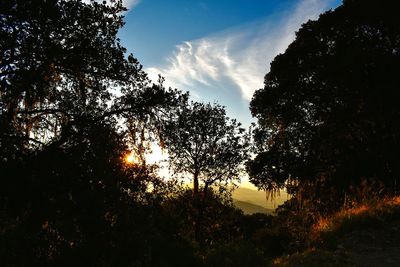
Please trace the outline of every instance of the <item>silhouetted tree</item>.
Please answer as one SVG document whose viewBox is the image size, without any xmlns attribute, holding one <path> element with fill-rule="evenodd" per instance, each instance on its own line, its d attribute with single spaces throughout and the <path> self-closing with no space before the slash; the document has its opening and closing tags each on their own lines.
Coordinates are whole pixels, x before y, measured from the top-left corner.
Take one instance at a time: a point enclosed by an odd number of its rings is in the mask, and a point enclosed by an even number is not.
<svg viewBox="0 0 400 267">
<path fill-rule="evenodd" d="M 123 158 L 135 138 L 136 132 L 145 130 L 155 136 L 168 116 L 168 111 L 188 96 L 173 90 L 165 89 L 162 84 L 151 84 L 139 63 L 132 55 L 125 57 L 125 51 L 116 36 L 118 30 L 123 24 L 121 13 L 124 9 L 119 1 L 104 3 L 69 0 L 40 1 L 30 0 L 5 0 L 0 5 L 0 180 L 0 254 L 2 266 L 70 266 L 74 264 L 102 266 L 161 266 L 160 259 L 164 259 L 163 266 L 193 265 L 193 258 L 189 247 L 174 234 L 178 231 L 168 223 L 169 217 L 160 213 L 160 204 L 170 192 L 166 184 L 149 168 L 133 165 L 126 165 Z M 181 257 L 180 251 L 188 251 L 187 257 Z M 113 94 L 118 89 L 121 95 Z"/>
<path fill-rule="evenodd" d="M 265 76 L 265 85 L 255 93 L 251 102 L 251 112 L 258 120 L 258 128 L 253 132 L 258 149 L 258 154 L 248 165 L 248 171 L 252 182 L 261 189 L 276 190 L 285 187 L 292 188 L 297 195 L 305 188 L 310 188 L 308 199 L 316 198 L 314 203 L 339 203 L 346 189 L 351 185 L 356 185 L 363 179 L 376 179 L 390 186 L 394 185 L 400 172 L 400 159 L 397 154 L 400 148 L 400 110 L 398 106 L 400 79 L 398 72 L 400 65 L 400 26 L 398 16 L 399 1 L 387 1 L 380 3 L 369 0 L 345 0 L 343 5 L 320 16 L 318 20 L 305 23 L 296 35 L 296 39 L 283 54 L 277 56 L 271 64 L 270 72 Z"/>
<path fill-rule="evenodd" d="M 218 105 L 205 104 L 196 102 L 191 102 L 182 106 L 167 123 L 163 136 L 168 150 L 171 165 L 175 172 L 183 174 L 191 174 L 193 182 L 193 192 L 195 196 L 199 195 L 200 189 L 200 184 L 203 183 L 202 193 L 206 194 L 209 187 L 213 185 L 226 186 L 231 182 L 238 181 L 243 173 L 243 163 L 248 158 L 249 140 L 244 128 L 235 120 L 231 120 L 226 116 L 224 108 Z"/>
<path fill-rule="evenodd" d="M 67 136 L 81 125 L 116 117 L 139 121 L 143 120 L 149 126 L 149 118 L 159 117 L 157 106 L 171 104 L 167 102 L 175 96 L 176 91 L 169 91 L 161 86 L 151 84 L 138 61 L 131 54 L 125 59 L 125 51 L 116 35 L 118 30 L 123 24 L 121 13 L 124 9 L 119 0 L 111 4 L 100 4 L 94 1 L 90 4 L 86 4 L 81 1 L 15 1 L 5 1 L 1 8 L 0 46 L 2 51 L 1 74 L 1 132 L 2 160 L 6 160 L 8 150 L 17 150 L 16 144 L 21 144 L 17 149 L 41 148 L 45 145 L 59 146 L 63 144 Z M 118 97 L 112 92 L 118 89 L 123 95 Z"/>
<path fill-rule="evenodd" d="M 193 182 L 193 195 L 198 214 L 196 221 L 196 236 L 198 236 L 204 210 L 204 200 L 206 199 L 208 190 L 210 186 L 218 186 L 222 191 L 228 189 L 228 186 L 235 181 L 238 181 L 243 174 L 243 163 L 248 158 L 249 140 L 248 136 L 243 128 L 235 120 L 231 120 L 226 116 L 224 108 L 218 105 L 205 104 L 196 102 L 189 103 L 184 102 L 167 124 L 163 135 L 169 155 L 170 163 L 173 169 L 178 173 L 185 175 L 191 174 Z M 203 184 L 202 188 L 199 187 Z"/>
<path fill-rule="evenodd" d="M 6 145 L 6 140 L 24 144 L 20 149 L 58 141 L 58 144 L 62 143 L 63 136 L 68 135 L 78 117 L 89 119 L 89 114 L 94 116 L 103 111 L 105 102 L 111 98 L 111 93 L 106 89 L 111 80 L 121 80 L 123 75 L 133 74 L 140 66 L 131 56 L 129 64 L 124 58 L 124 52 L 116 38 L 117 30 L 123 25 L 122 18 L 119 14 L 123 9 L 121 3 L 107 6 L 95 3 L 91 5 L 84 4 L 80 1 L 4 1 L 1 8 L 1 49 L 2 53 L 1 100 L 2 145 Z M 139 76 L 144 74 L 140 73 L 136 78 L 142 80 Z M 3 153 L 3 161 L 7 154 Z"/>
</svg>

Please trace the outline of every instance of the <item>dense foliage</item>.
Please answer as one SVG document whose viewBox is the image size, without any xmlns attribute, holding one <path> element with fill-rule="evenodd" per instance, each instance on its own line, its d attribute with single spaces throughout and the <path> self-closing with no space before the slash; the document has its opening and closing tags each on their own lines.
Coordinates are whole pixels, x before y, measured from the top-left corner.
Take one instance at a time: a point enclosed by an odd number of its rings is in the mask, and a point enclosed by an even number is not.
<svg viewBox="0 0 400 267">
<path fill-rule="evenodd" d="M 400 112 L 397 101 L 399 96 L 400 78 L 398 71 L 400 64 L 400 27 L 397 10 L 399 6 L 397 1 L 385 1 L 381 3 L 368 0 L 348 0 L 335 10 L 322 14 L 318 20 L 306 22 L 297 33 L 295 40 L 284 53 L 276 57 L 271 64 L 270 72 L 266 75 L 264 88 L 256 91 L 251 103 L 252 114 L 258 119 L 258 128 L 253 132 L 259 154 L 247 165 L 252 182 L 260 188 L 275 190 L 286 187 L 299 197 L 310 200 L 317 206 L 341 205 L 346 195 L 364 180 L 374 180 L 384 184 L 387 189 L 394 191 L 400 171 L 400 163 L 397 154 L 400 148 Z"/>
<path fill-rule="evenodd" d="M 176 256 L 187 247 L 182 239 L 177 239 L 174 235 L 179 229 L 165 228 L 167 217 L 158 212 L 163 197 L 170 193 L 169 186 L 158 178 L 151 168 L 124 164 L 123 156 L 132 148 L 143 130 L 140 126 L 146 124 L 148 133 L 154 132 L 162 122 L 166 107 L 171 110 L 175 103 L 187 96 L 150 83 L 137 60 L 131 54 L 127 57 L 116 36 L 118 30 L 123 24 L 121 13 L 124 9 L 119 1 L 112 4 L 86 3 L 79 1 L 25 1 L 3 1 L 0 8 L 0 46 L 1 56 L 0 133 L 1 213 L 0 252 L 3 266 L 43 266 L 51 264 L 69 266 L 76 263 L 99 266 L 124 265 L 156 266 L 163 257 L 172 266 L 178 266 L 180 261 L 190 264 L 194 258 Z M 121 92 L 120 97 L 115 94 L 116 89 Z M 162 244 L 168 244 L 169 251 Z"/>
<path fill-rule="evenodd" d="M 192 196 L 173 182 L 163 181 L 156 172 L 157 167 L 147 163 L 145 156 L 152 143 L 158 142 L 165 149 L 168 144 L 172 156 L 187 136 L 184 131 L 173 132 L 176 116 L 182 109 L 194 111 L 179 117 L 181 129 L 191 129 L 193 121 L 198 124 L 194 136 L 205 145 L 214 140 L 210 147 L 203 149 L 196 159 L 201 165 L 201 177 L 207 177 L 208 186 L 218 181 L 225 182 L 237 178 L 240 165 L 246 154 L 246 141 L 242 140 L 243 131 L 236 122 L 227 120 L 223 107 L 188 102 L 188 95 L 175 90 L 164 88 L 162 77 L 157 85 L 150 82 L 138 61 L 131 55 L 127 56 L 117 37 L 117 32 L 123 24 L 121 1 L 104 2 L 71 0 L 38 1 L 6 0 L 0 4 L 0 172 L 1 176 L 0 203 L 0 254 L 2 266 L 195 266 L 205 263 L 205 257 L 215 248 L 202 245 L 228 242 L 241 239 L 241 213 L 210 190 L 209 197 L 203 196 L 202 228 L 193 228 L 194 222 L 199 220 L 198 207 Z M 139 162 L 127 164 L 124 157 L 132 151 L 138 156 Z M 204 232 L 202 240 L 194 240 L 193 231 Z M 209 123 L 203 126 L 195 117 Z M 186 207 L 178 211 L 179 204 Z"/>
</svg>

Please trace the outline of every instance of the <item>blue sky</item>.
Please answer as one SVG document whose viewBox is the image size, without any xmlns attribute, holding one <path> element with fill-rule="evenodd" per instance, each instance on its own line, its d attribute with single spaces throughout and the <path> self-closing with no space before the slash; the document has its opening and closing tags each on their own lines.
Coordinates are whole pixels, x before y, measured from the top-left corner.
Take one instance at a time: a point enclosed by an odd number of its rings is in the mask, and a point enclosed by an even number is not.
<svg viewBox="0 0 400 267">
<path fill-rule="evenodd" d="M 247 126 L 252 120 L 249 110 L 249 102 L 255 90 L 262 87 L 264 76 L 268 72 L 270 63 L 275 56 L 283 52 L 294 39 L 296 30 L 300 28 L 301 24 L 311 19 L 316 19 L 320 13 L 338 6 L 342 0 L 152 0 L 123 0 L 130 10 L 125 14 L 125 25 L 119 34 L 123 44 L 142 64 L 153 80 L 160 74 L 166 78 L 166 85 L 190 92 L 194 101 L 217 102 L 225 106 L 230 117 L 235 118 Z"/>
</svg>

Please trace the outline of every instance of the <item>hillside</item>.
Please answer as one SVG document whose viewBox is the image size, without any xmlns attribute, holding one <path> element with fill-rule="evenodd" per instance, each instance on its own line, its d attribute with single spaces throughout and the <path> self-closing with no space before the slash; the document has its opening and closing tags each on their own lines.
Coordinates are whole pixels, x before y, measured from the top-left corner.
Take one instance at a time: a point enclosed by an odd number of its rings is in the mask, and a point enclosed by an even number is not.
<svg viewBox="0 0 400 267">
<path fill-rule="evenodd" d="M 245 213 L 243 214 L 251 214 L 258 213 L 271 214 L 275 211 L 272 209 L 268 209 L 261 206 L 257 205 L 247 202 L 234 199 L 233 202 L 236 207 L 240 209 Z"/>
<path fill-rule="evenodd" d="M 346 209 L 341 211 L 329 218 L 321 219 L 315 226 L 314 232 L 310 235 L 311 244 L 310 248 L 303 252 L 276 259 L 273 266 L 286 267 L 296 266 L 297 267 L 310 267 L 315 266 L 324 267 L 337 267 L 348 266 L 371 267 L 378 266 L 383 267 L 396 266 L 400 266 L 400 197 L 384 200 L 374 203 L 360 205 L 351 209 Z"/>
<path fill-rule="evenodd" d="M 247 206 L 254 205 L 267 210 L 268 211 L 272 211 L 276 209 L 280 205 L 286 201 L 289 197 L 287 193 L 283 191 L 274 199 L 267 199 L 265 191 L 260 191 L 242 187 L 240 187 L 234 191 L 232 196 L 235 201 L 245 202 Z"/>
</svg>

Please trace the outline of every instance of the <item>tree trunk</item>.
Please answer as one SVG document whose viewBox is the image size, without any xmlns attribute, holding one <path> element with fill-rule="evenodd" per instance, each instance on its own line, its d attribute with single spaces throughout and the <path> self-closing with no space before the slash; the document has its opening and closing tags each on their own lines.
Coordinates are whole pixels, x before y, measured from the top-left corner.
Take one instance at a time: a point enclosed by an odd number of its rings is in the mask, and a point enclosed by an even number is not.
<svg viewBox="0 0 400 267">
<path fill-rule="evenodd" d="M 195 171 L 194 175 L 193 176 L 193 197 L 195 200 L 199 198 L 199 171 Z"/>
<path fill-rule="evenodd" d="M 200 241 L 200 230 L 201 232 L 200 226 L 201 222 L 200 213 L 200 205 L 199 186 L 199 171 L 196 170 L 193 176 L 193 204 L 195 220 L 194 223 L 194 227 L 195 241 Z"/>
</svg>

